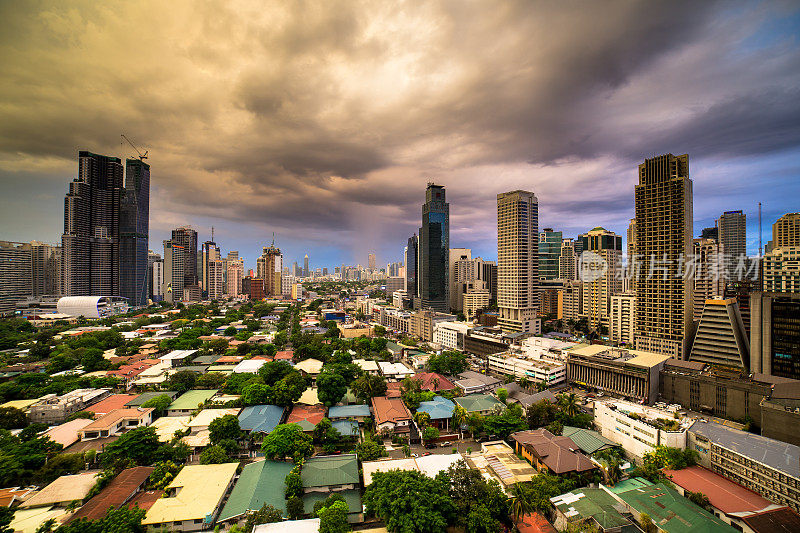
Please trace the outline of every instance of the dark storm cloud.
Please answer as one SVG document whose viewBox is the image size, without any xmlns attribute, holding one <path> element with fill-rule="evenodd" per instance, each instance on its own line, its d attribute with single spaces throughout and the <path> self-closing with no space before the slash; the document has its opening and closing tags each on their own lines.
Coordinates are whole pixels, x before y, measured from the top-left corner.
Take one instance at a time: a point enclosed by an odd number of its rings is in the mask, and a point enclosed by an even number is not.
<svg viewBox="0 0 800 533">
<path fill-rule="evenodd" d="M 9 180 L 22 170 L 39 176 L 41 188 L 63 194 L 79 148 L 126 156 L 131 151 L 118 143 L 123 131 L 150 151 L 157 196 L 153 216 L 156 232 L 197 218 L 272 231 L 300 241 L 334 243 L 359 252 L 378 243 L 401 248 L 404 237 L 417 227 L 425 182 L 436 181 L 447 185 L 455 243 L 490 242 L 494 237 L 495 196 L 502 189 L 535 189 L 541 203 L 542 225 L 576 227 L 616 223 L 630 215 L 636 162 L 657 152 L 688 152 L 695 158 L 754 158 L 797 148 L 800 137 L 800 63 L 795 32 L 773 33 L 768 23 L 795 14 L 792 4 L 691 2 L 369 2 L 106 2 L 2 3 L 0 15 L 9 29 L 0 36 L 0 179 Z M 3 227 L 20 226 L 16 220 L 3 220 Z"/>
</svg>

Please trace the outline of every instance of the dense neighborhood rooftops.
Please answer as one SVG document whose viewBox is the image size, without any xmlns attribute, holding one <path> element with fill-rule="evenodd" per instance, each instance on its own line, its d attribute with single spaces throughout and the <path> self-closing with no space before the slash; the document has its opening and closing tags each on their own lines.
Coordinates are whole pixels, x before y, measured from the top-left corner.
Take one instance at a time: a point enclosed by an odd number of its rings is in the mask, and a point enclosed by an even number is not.
<svg viewBox="0 0 800 533">
<path fill-rule="evenodd" d="M 321 405 L 308 406 L 304 405 L 294 405 L 287 418 L 286 422 L 287 424 L 292 423 L 297 424 L 305 431 L 312 431 L 316 426 L 325 416 L 325 407 Z"/>
<path fill-rule="evenodd" d="M 197 353 L 199 350 L 174 350 L 158 358 L 161 360 L 164 361 L 180 361 L 185 359 Z"/>
<path fill-rule="evenodd" d="M 270 433 L 281 421 L 283 417 L 285 408 L 273 405 L 257 405 L 245 407 L 241 412 L 238 417 L 241 430 L 264 433 Z"/>
<path fill-rule="evenodd" d="M 417 412 L 422 412 L 426 413 L 434 420 L 447 419 L 451 418 L 455 410 L 455 403 L 451 400 L 437 395 L 430 401 L 425 401 L 421 402 Z"/>
<path fill-rule="evenodd" d="M 304 464 L 301 473 L 303 488 L 328 487 L 343 485 L 359 485 L 360 480 L 356 455 L 352 454 L 342 454 L 344 455 L 321 456 L 314 456 L 307 459 Z"/>
<path fill-rule="evenodd" d="M 67 503 L 85 498 L 96 482 L 97 471 L 91 471 L 78 474 L 61 476 L 46 486 L 40 491 L 21 504 L 19 508 L 27 508 L 47 506 Z"/>
<path fill-rule="evenodd" d="M 251 373 L 255 374 L 267 361 L 262 359 L 248 359 L 240 362 L 233 368 L 232 373 Z"/>
<path fill-rule="evenodd" d="M 489 411 L 498 406 L 502 407 L 503 403 L 492 395 L 486 394 L 473 394 L 454 398 L 454 401 L 468 413 L 477 412 Z"/>
<path fill-rule="evenodd" d="M 328 409 L 328 418 L 332 420 L 334 419 L 356 417 L 354 418 L 367 417 L 371 417 L 371 412 L 369 406 L 362 404 L 352 404 L 354 405 L 337 406 L 333 406 Z"/>
<path fill-rule="evenodd" d="M 353 363 L 360 367 L 364 372 L 378 372 L 379 368 L 377 362 L 373 360 L 357 359 L 353 359 Z"/>
<path fill-rule="evenodd" d="M 372 410 L 374 414 L 375 424 L 382 424 L 388 422 L 396 423 L 400 421 L 411 420 L 411 413 L 400 398 L 373 397 L 372 400 Z"/>
<path fill-rule="evenodd" d="M 750 459 L 761 463 L 793 477 L 800 478 L 800 447 L 773 439 L 735 429 L 713 422 L 705 422 L 698 420 L 689 428 L 690 432 L 703 436 L 714 444 L 729 449 Z"/>
<path fill-rule="evenodd" d="M 665 475 L 675 484 L 687 491 L 698 492 L 705 494 L 712 505 L 727 514 L 760 511 L 772 505 L 768 500 L 738 484 L 718 474 L 706 469 L 701 466 L 697 465 L 679 470 L 664 470 Z"/>
<path fill-rule="evenodd" d="M 619 512 L 617 502 L 612 495 L 602 489 L 585 487 L 550 499 L 555 508 L 569 521 L 578 521 L 589 518 L 593 519 L 604 530 L 624 527 L 631 522 Z"/>
<path fill-rule="evenodd" d="M 125 404 L 125 407 L 138 407 L 142 405 L 151 399 L 165 395 L 169 397 L 173 400 L 177 397 L 178 393 L 175 391 L 149 391 L 140 394 Z"/>
<path fill-rule="evenodd" d="M 286 501 L 284 495 L 285 485 L 284 480 L 294 466 L 292 463 L 269 461 L 259 461 L 245 466 L 217 520 L 224 521 L 234 518 L 240 517 L 249 511 L 257 511 L 265 504 L 271 505 L 286 514 Z"/>
<path fill-rule="evenodd" d="M 212 465 L 188 465 L 184 467 L 167 487 L 168 493 L 173 493 L 171 497 L 161 498 L 148 510 L 142 524 L 147 525 L 166 524 L 178 521 L 191 520 L 202 520 L 208 524 L 208 519 L 212 516 L 225 495 L 238 467 L 238 463 L 224 463 Z"/>
<path fill-rule="evenodd" d="M 118 509 L 130 499 L 143 485 L 154 470 L 154 467 L 136 466 L 122 471 L 98 494 L 92 498 L 71 517 L 70 521 L 85 518 L 92 520 L 102 519 L 110 508 Z"/>
<path fill-rule="evenodd" d="M 198 408 L 198 406 L 208 400 L 216 394 L 218 390 L 205 390 L 200 389 L 196 390 L 190 390 L 180 396 L 171 403 L 168 408 L 169 411 L 178 410 L 193 410 Z"/>
</svg>

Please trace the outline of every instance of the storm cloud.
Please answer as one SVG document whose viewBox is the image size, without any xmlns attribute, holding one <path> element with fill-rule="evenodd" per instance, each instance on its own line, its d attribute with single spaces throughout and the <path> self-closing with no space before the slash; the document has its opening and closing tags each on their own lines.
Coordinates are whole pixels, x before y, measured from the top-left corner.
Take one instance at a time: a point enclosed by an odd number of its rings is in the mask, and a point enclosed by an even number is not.
<svg viewBox="0 0 800 533">
<path fill-rule="evenodd" d="M 431 2 L 260 2 L 240 1 L 102 2 L 0 2 L 0 15 L 8 31 L 0 32 L 0 177 L 8 192 L 0 202 L 3 239 L 59 240 L 63 195 L 75 172 L 78 149 L 129 157 L 132 151 L 119 140 L 123 132 L 149 152 L 152 167 L 151 246 L 155 251 L 173 226 L 189 223 L 207 239 L 212 224 L 223 250 L 240 249 L 250 264 L 274 231 L 289 263 L 308 252 L 319 266 L 365 261 L 367 251 L 378 251 L 379 261 L 399 260 L 405 240 L 417 227 L 427 180 L 445 184 L 451 206 L 451 245 L 470 246 L 487 257 L 495 256 L 495 199 L 498 192 L 519 188 L 534 190 L 540 200 L 540 224 L 573 234 L 601 224 L 622 233 L 632 212 L 637 163 L 658 152 L 689 153 L 695 185 L 695 220 L 705 226 L 723 209 L 755 210 L 753 171 L 771 187 L 761 196 L 771 217 L 793 209 L 800 189 L 796 159 L 800 137 L 800 51 L 797 40 L 800 16 L 792 3 L 447 1 Z"/>
</svg>

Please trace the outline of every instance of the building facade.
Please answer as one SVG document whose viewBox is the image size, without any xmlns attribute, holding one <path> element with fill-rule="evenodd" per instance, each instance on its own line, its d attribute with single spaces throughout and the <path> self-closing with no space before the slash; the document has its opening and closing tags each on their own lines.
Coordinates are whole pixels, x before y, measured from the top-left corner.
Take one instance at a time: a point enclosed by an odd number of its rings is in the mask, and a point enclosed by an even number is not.
<svg viewBox="0 0 800 533">
<path fill-rule="evenodd" d="M 743 369 L 748 369 L 750 362 L 750 352 L 749 343 L 738 307 L 736 299 L 712 299 L 706 300 L 696 333 L 692 345 L 689 360 L 709 364 L 719 365 Z"/>
<path fill-rule="evenodd" d="M 422 224 L 419 235 L 419 277 L 420 305 L 424 308 L 429 308 L 442 312 L 449 312 L 449 241 L 449 205 L 446 201 L 445 187 L 429 183 L 426 190 L 426 201 L 422 207 Z"/>
<path fill-rule="evenodd" d="M 498 304 L 500 312 L 497 324 L 503 329 L 514 332 L 529 332 L 536 317 L 539 305 L 538 240 L 538 200 L 533 192 L 518 190 L 497 195 L 498 256 Z"/>
<path fill-rule="evenodd" d="M 636 300 L 635 293 L 631 292 L 612 295 L 610 299 L 609 332 L 609 337 L 612 342 L 633 346 L 635 338 L 634 331 Z"/>
<path fill-rule="evenodd" d="M 800 294 L 757 292 L 752 292 L 750 298 L 751 327 L 750 338 L 751 357 L 750 364 L 750 371 L 800 380 Z"/>
<path fill-rule="evenodd" d="M 622 289 L 622 274 L 621 270 L 622 246 L 622 237 L 599 226 L 580 236 L 582 244 L 581 269 L 580 276 L 583 283 L 583 316 L 586 316 L 591 327 L 609 326 L 610 299 L 612 295 L 620 293 Z M 593 261 L 599 261 L 599 268 L 595 269 L 587 268 Z"/>
<path fill-rule="evenodd" d="M 31 241 L 32 267 L 32 288 L 33 296 L 56 295 L 62 295 L 62 250 L 61 246 L 47 244 L 36 241 Z"/>
<path fill-rule="evenodd" d="M 268 297 L 272 296 L 274 297 L 283 295 L 283 289 L 281 281 L 282 271 L 282 255 L 280 249 L 276 248 L 274 243 L 268 247 L 264 247 L 261 256 L 257 260 L 257 277 L 264 280 L 264 294 Z"/>
<path fill-rule="evenodd" d="M 685 359 L 688 354 L 692 323 L 692 290 L 682 271 L 692 247 L 692 225 L 693 221 L 692 182 L 689 177 L 689 160 L 687 154 L 677 156 L 667 154 L 645 160 L 639 167 L 639 183 L 635 186 L 636 252 L 641 269 L 636 279 L 636 311 L 635 334 L 637 348 Z"/>
<path fill-rule="evenodd" d="M 746 215 L 740 210 L 736 211 L 726 211 L 716 221 L 717 239 L 721 246 L 721 250 L 724 254 L 724 271 L 726 280 L 737 281 L 741 276 L 741 272 L 737 272 L 737 265 L 740 259 L 746 257 Z"/>
<path fill-rule="evenodd" d="M 25 243 L 5 241 L 0 241 L 0 314 L 5 316 L 14 314 L 17 302 L 32 296 L 33 291 L 32 268 L 32 248 L 30 243 Z"/>
<path fill-rule="evenodd" d="M 150 166 L 139 159 L 126 159 L 126 167 L 125 186 L 121 198 L 120 242 L 119 246 L 120 296 L 127 298 L 131 306 L 137 307 L 146 305 L 148 301 L 149 277 L 148 263 Z"/>
<path fill-rule="evenodd" d="M 563 241 L 562 232 L 553 230 L 552 228 L 544 228 L 539 234 L 538 252 L 539 256 L 539 278 L 545 280 L 551 280 L 559 278 L 559 270 L 561 251 Z"/>
<path fill-rule="evenodd" d="M 725 284 L 728 275 L 727 271 L 729 267 L 722 245 L 714 239 L 701 238 L 693 240 L 693 291 L 693 320 L 699 322 L 706 300 L 721 298 L 724 294 Z"/>
</svg>

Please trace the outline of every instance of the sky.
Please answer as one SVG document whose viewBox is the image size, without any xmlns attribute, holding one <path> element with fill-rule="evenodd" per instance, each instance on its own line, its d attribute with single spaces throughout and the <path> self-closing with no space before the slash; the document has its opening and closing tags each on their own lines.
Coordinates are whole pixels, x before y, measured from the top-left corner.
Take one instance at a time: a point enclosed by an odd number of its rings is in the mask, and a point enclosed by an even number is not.
<svg viewBox="0 0 800 533">
<path fill-rule="evenodd" d="M 800 210 L 800 5 L 792 2 L 567 2 L 444 0 L 424 2 L 356 1 L 27 1 L 0 0 L 0 184 L 0 240 L 59 242 L 63 227 L 63 198 L 76 172 L 79 149 L 126 158 L 136 154 L 119 136 L 124 133 L 149 154 L 151 169 L 150 248 L 160 253 L 172 227 L 189 224 L 207 241 L 213 225 L 221 251 L 238 250 L 250 268 L 274 234 L 287 266 L 309 254 L 312 267 L 367 263 L 367 253 L 376 252 L 379 264 L 401 260 L 406 239 L 419 228 L 426 182 L 445 185 L 451 214 L 450 247 L 472 247 L 474 256 L 496 259 L 496 194 L 513 189 L 533 190 L 539 199 L 539 228 L 552 227 L 570 237 L 600 225 L 623 235 L 633 214 L 637 166 L 646 156 L 689 153 L 696 235 L 724 211 L 742 209 L 748 217 L 748 252 L 758 252 L 757 202 L 763 202 L 764 243 L 779 215 Z"/>
</svg>

